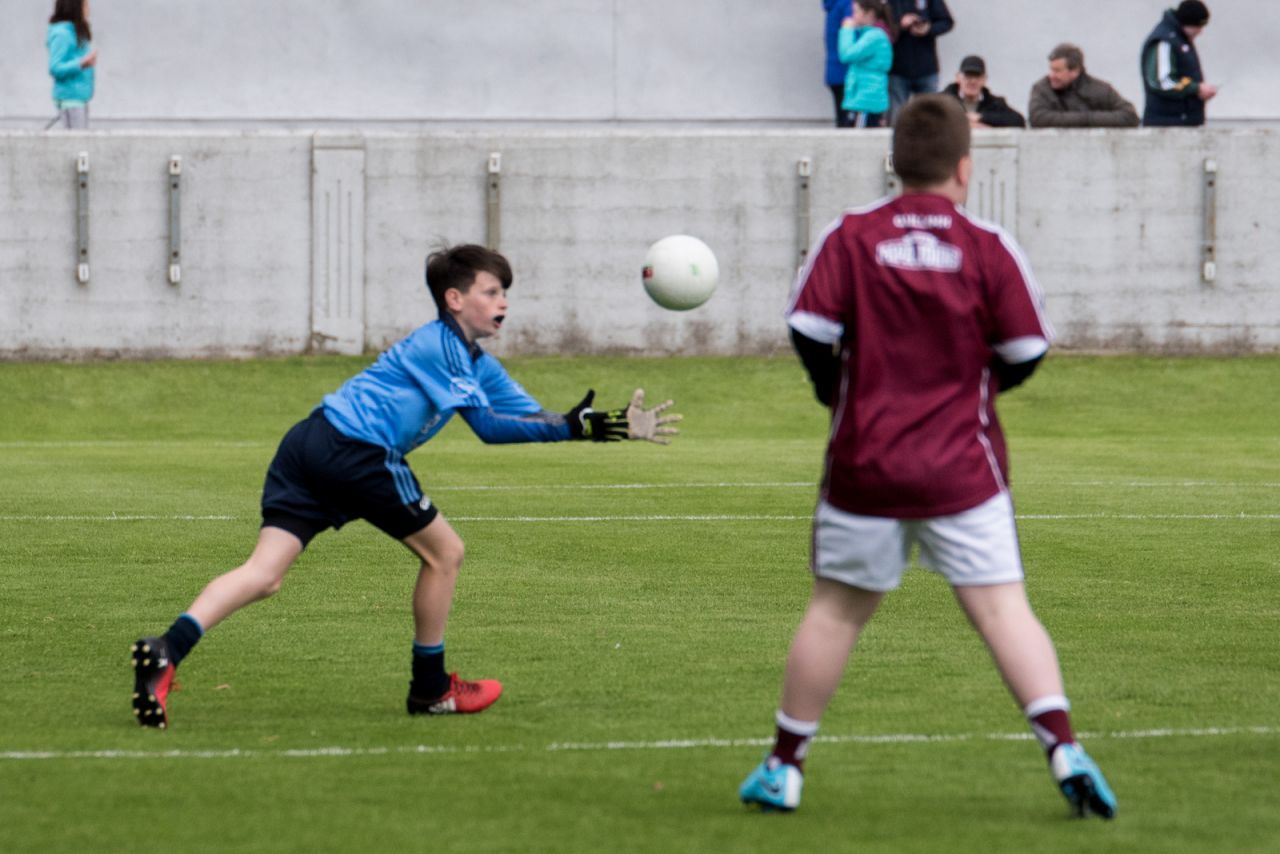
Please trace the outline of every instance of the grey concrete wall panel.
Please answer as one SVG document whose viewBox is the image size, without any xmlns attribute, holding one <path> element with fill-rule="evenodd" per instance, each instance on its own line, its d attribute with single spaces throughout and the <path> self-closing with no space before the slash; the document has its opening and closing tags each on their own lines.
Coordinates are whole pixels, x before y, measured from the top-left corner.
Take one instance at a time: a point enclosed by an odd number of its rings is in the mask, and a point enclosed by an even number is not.
<svg viewBox="0 0 1280 854">
<path fill-rule="evenodd" d="M 965 206 L 978 217 L 997 224 L 1015 234 L 1019 229 L 1018 184 L 1019 174 L 1018 151 L 1018 132 L 998 131 L 975 136 L 973 143 L 973 170 L 971 174 L 969 196 Z"/>
<path fill-rule="evenodd" d="M 379 346 L 403 334 L 404 286 L 421 292 L 423 255 L 431 245 L 449 241 L 483 242 L 486 168 L 490 151 L 502 152 L 502 249 L 516 268 L 510 323 L 494 347 L 501 352 L 543 353 L 597 351 L 626 353 L 768 352 L 786 345 L 780 318 L 794 273 L 795 161 L 819 148 L 829 150 L 827 172 L 815 179 L 815 213 L 825 225 L 849 200 L 850 187 L 862 183 L 861 199 L 875 199 L 887 135 L 832 139 L 832 134 L 598 131 L 570 133 L 542 131 L 516 135 L 373 135 L 368 138 L 369 275 L 369 342 Z M 644 253 L 651 242 L 676 232 L 697 235 L 716 250 L 721 266 L 721 286 L 706 306 L 685 314 L 663 311 L 647 299 L 639 282 Z M 430 313 L 435 313 L 425 293 L 415 299 Z"/>
<path fill-rule="evenodd" d="M 533 3 L 477 3 L 466 0 L 295 0 L 176 3 L 171 0 L 98 0 L 92 7 L 100 63 L 92 117 L 98 122 L 332 120 L 361 122 L 399 120 L 740 120 L 831 121 L 830 96 L 823 84 L 822 10 L 814 0 L 648 0 L 539 0 Z M 1112 82 L 1141 109 L 1139 45 L 1171 0 L 1084 0 L 1067 4 L 1030 4 L 1023 0 L 948 0 L 958 26 L 938 41 L 945 83 L 966 53 L 981 53 L 988 61 L 992 88 L 1024 111 L 1031 84 L 1044 75 L 1049 48 L 1064 39 L 1082 45 L 1090 71 Z M 1280 96 L 1273 81 L 1280 78 L 1280 19 L 1255 0 L 1212 0 L 1213 20 L 1197 44 L 1210 80 L 1226 84 L 1210 108 L 1210 119 L 1275 119 L 1280 116 Z M 51 1 L 0 0 L 0 123 L 37 129 L 52 115 L 44 42 Z"/>
<path fill-rule="evenodd" d="M 209 139 L 200 135 L 110 134 L 67 134 L 52 138 L 37 134 L 0 134 L 0 357 L 116 356 L 167 355 L 201 356 L 299 352 L 309 343 L 310 143 L 309 136 L 248 133 Z M 75 160 L 79 151 L 89 151 L 91 164 L 91 281 L 83 286 L 75 279 Z M 183 156 L 183 277 L 178 286 L 168 283 L 168 161 L 175 154 Z"/>
<path fill-rule="evenodd" d="M 1021 239 L 1051 298 L 1050 309 L 1063 341 L 1073 346 L 1102 349 L 1233 352 L 1280 347 L 1280 297 L 1275 287 L 1280 265 L 1265 247 L 1280 228 L 1280 218 L 1270 200 L 1280 188 L 1280 175 L 1258 166 L 1279 155 L 1280 136 L 1270 131 L 1198 133 L 1145 130 L 1127 133 L 1094 131 L 1029 134 L 1021 148 Z M 1202 163 L 1207 156 L 1218 161 L 1218 275 L 1212 285 L 1201 281 Z"/>
<path fill-rule="evenodd" d="M 313 141 L 312 166 L 312 225 L 311 344 L 316 352 L 355 354 L 363 352 L 365 345 L 365 221 L 364 141 L 361 136 L 317 134 Z"/>
<path fill-rule="evenodd" d="M 845 209 L 870 203 L 884 193 L 888 131 L 612 131 L 372 133 L 334 140 L 308 133 L 86 134 L 0 133 L 0 357 L 270 354 L 383 347 L 436 314 L 423 282 L 423 255 L 437 244 L 485 239 L 487 163 L 492 151 L 503 155 L 502 246 L 517 271 L 510 321 L 493 348 L 499 353 L 748 354 L 786 350 L 782 318 L 797 261 L 796 162 L 807 157 L 812 165 L 810 200 L 813 240 Z M 975 146 L 974 211 L 1003 221 L 1025 246 L 1065 347 L 1160 352 L 1243 352 L 1280 350 L 1280 258 L 1266 249 L 1280 222 L 1272 201 L 1280 192 L 1280 175 L 1262 166 L 1280 159 L 1280 132 L 1227 129 L 1202 131 L 1062 131 L 981 133 Z M 660 310 L 642 292 L 639 270 L 650 242 L 682 231 L 703 238 L 720 257 L 721 285 L 708 304 L 684 314 Z M 92 279 L 86 286 L 75 282 L 75 156 L 82 149 L 92 154 Z M 167 282 L 167 162 L 174 153 L 183 156 L 183 278 L 177 287 Z M 1217 278 L 1202 282 L 1203 161 L 1210 156 L 1219 164 Z M 363 213 L 352 191 L 343 221 L 322 200 L 341 181 L 354 192 L 363 156 Z M 325 265 L 341 273 L 332 287 Z"/>
</svg>

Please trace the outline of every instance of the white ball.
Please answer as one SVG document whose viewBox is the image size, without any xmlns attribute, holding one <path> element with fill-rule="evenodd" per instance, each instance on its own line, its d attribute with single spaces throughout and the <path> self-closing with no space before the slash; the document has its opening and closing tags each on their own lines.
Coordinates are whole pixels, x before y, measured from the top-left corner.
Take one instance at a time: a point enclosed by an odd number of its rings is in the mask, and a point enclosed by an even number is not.
<svg viewBox="0 0 1280 854">
<path fill-rule="evenodd" d="M 686 235 L 672 235 L 657 241 L 648 249 L 643 270 L 643 285 L 650 298 L 659 305 L 670 310 L 683 311 L 698 307 L 709 299 L 717 286 L 719 275 L 718 261 L 712 251 L 702 240 Z"/>
</svg>

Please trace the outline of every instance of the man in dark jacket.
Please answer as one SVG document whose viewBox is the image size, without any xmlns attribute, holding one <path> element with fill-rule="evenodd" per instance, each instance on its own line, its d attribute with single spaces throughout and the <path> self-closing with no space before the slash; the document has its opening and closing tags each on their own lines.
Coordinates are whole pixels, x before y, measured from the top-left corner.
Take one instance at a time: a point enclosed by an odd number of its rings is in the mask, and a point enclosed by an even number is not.
<svg viewBox="0 0 1280 854">
<path fill-rule="evenodd" d="M 953 29 L 954 21 L 944 0 L 887 0 L 888 11 L 898 22 L 899 33 L 894 45 L 894 58 L 889 77 L 891 115 L 895 115 L 913 94 L 935 94 L 939 89 L 939 64 L 935 39 Z"/>
<path fill-rule="evenodd" d="M 1136 108 L 1108 83 L 1086 74 L 1083 53 L 1076 45 L 1064 43 L 1054 48 L 1049 57 L 1049 74 L 1034 85 L 1031 91 L 1028 117 L 1032 128 L 1051 127 L 1138 127 L 1139 119 Z"/>
<path fill-rule="evenodd" d="M 1205 120 L 1205 103 L 1217 94 L 1217 86 L 1204 82 L 1198 54 L 1193 42 L 1208 24 L 1209 9 L 1200 0 L 1185 0 L 1175 9 L 1166 10 L 1161 21 L 1146 39 L 1140 56 L 1145 92 L 1145 104 L 1143 122 L 1144 126 L 1202 126 Z"/>
<path fill-rule="evenodd" d="M 1008 105 L 1005 98 L 992 94 L 986 86 L 987 78 L 985 62 L 981 56 L 969 55 L 962 60 L 954 82 L 942 91 L 957 98 L 964 106 L 972 128 L 1016 127 L 1021 128 L 1025 127 L 1024 117 Z"/>
<path fill-rule="evenodd" d="M 843 21 L 852 15 L 852 0 L 823 0 L 823 6 L 826 18 L 825 25 L 825 36 L 826 58 L 825 81 L 834 98 L 835 123 L 837 127 L 849 127 L 851 113 L 843 109 L 844 86 L 848 67 L 840 61 L 838 51 L 838 35 Z"/>
</svg>

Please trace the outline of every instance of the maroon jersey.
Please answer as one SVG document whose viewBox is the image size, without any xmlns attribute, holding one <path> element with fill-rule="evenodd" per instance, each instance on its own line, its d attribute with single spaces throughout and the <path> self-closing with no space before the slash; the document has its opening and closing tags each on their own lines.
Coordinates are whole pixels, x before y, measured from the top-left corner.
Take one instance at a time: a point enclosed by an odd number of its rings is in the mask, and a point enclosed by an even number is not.
<svg viewBox="0 0 1280 854">
<path fill-rule="evenodd" d="M 998 385 L 990 367 L 996 353 L 1007 363 L 1027 362 L 1044 354 L 1052 334 L 1037 285 L 1021 250 L 1003 229 L 975 219 L 944 195 L 909 193 L 843 214 L 823 235 L 799 276 L 788 315 L 789 326 L 808 338 L 841 346 L 841 373 L 832 403 L 833 419 L 821 496 L 833 506 L 854 514 L 899 518 L 921 518 L 953 514 L 974 507 L 1007 487 L 1006 445 L 993 404 Z"/>
</svg>

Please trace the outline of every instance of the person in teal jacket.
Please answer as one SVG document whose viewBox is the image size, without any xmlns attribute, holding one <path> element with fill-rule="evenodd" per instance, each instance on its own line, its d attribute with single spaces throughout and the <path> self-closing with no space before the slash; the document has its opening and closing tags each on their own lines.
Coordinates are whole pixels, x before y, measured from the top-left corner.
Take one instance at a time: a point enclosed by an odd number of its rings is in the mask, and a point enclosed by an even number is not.
<svg viewBox="0 0 1280 854">
<path fill-rule="evenodd" d="M 49 72 L 53 79 L 53 100 L 59 113 L 57 123 L 67 129 L 88 129 L 88 105 L 94 93 L 97 50 L 92 47 L 89 21 L 89 0 L 56 0 L 54 11 L 50 19 L 46 41 L 49 54 Z"/>
<path fill-rule="evenodd" d="M 855 0 L 852 16 L 844 20 L 838 38 L 838 50 L 840 61 L 846 63 L 848 67 L 844 90 L 843 108 L 846 112 L 846 127 L 881 127 L 890 104 L 888 81 L 888 74 L 893 62 L 893 21 L 883 0 Z"/>
</svg>

